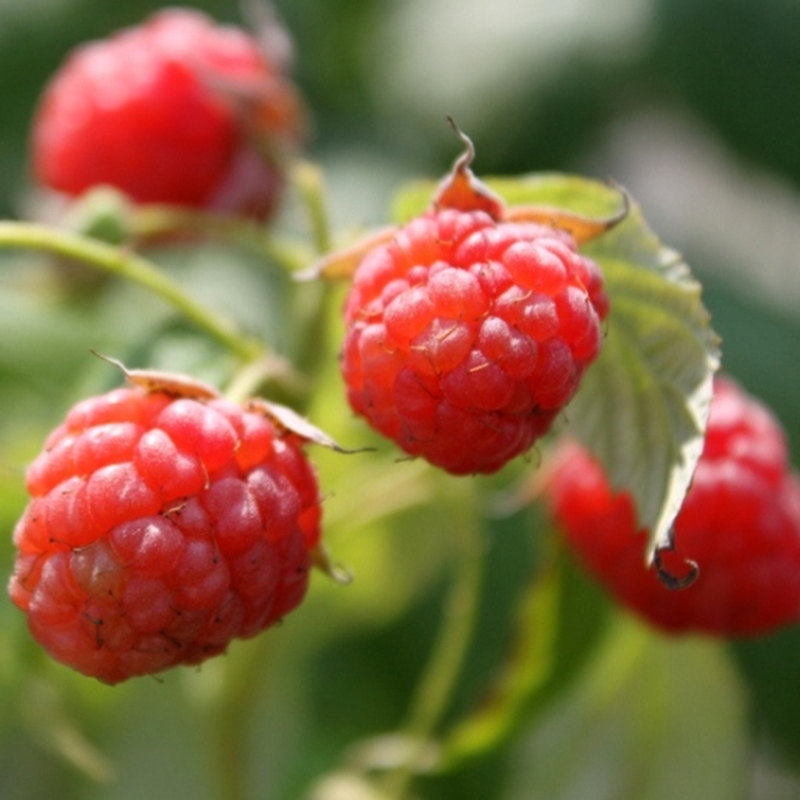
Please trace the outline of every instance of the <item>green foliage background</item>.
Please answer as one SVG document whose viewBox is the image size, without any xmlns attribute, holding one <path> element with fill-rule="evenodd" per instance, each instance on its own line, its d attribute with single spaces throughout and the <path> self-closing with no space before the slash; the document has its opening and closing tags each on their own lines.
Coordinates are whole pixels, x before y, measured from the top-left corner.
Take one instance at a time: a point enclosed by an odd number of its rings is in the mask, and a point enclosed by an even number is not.
<svg viewBox="0 0 800 800">
<path fill-rule="evenodd" d="M 541 653 L 542 674 L 527 674 L 526 689 L 487 718 L 482 737 L 454 740 L 452 769 L 416 784 L 421 797 L 466 800 L 705 798 L 800 799 L 800 630 L 739 644 L 665 639 L 612 608 L 559 552 L 551 552 L 537 508 L 496 516 L 495 505 L 536 464 L 519 464 L 496 478 L 458 481 L 405 461 L 381 444 L 379 454 L 362 459 L 314 450 L 325 491 L 329 547 L 357 576 L 346 590 L 316 575 L 307 601 L 283 626 L 254 641 L 234 645 L 225 660 L 110 689 L 50 663 L 29 640 L 21 615 L 6 601 L 0 603 L 0 796 L 11 800 L 240 797 L 327 800 L 359 797 L 352 766 L 376 756 L 350 747 L 402 724 L 443 613 L 453 557 L 474 519 L 486 520 L 486 572 L 476 634 L 446 722 L 456 725 L 482 699 L 517 646 Z M 566 3 L 460 0 L 287 0 L 278 5 L 296 39 L 296 76 L 314 113 L 310 155 L 323 167 L 333 222 L 340 230 L 383 221 L 398 182 L 443 173 L 457 149 L 443 116 L 451 113 L 475 140 L 479 174 L 510 174 L 556 170 L 618 180 L 640 201 L 650 226 L 694 268 L 723 344 L 723 367 L 776 410 L 800 459 L 800 323 L 795 310 L 800 299 L 800 148 L 800 5 L 792 0 L 578 0 Z M 11 529 L 25 501 L 22 472 L 47 432 L 78 397 L 114 386 L 118 375 L 88 355 L 90 347 L 132 363 L 185 371 L 216 382 L 229 366 L 225 353 L 177 321 L 162 303 L 137 289 L 78 273 L 65 284 L 44 260 L 0 254 L 0 573 L 12 570 Z M 143 0 L 0 0 L 0 216 L 30 216 L 25 138 L 40 88 L 73 44 L 135 22 L 162 4 Z M 231 248 L 206 246 L 153 253 L 183 285 L 286 353 L 294 346 L 283 309 L 287 279 L 258 259 Z M 345 409 L 336 368 L 336 320 L 318 344 L 327 365 L 308 414 L 348 446 L 377 443 Z M 190 3 L 222 19 L 240 19 L 234 2 Z"/>
</svg>

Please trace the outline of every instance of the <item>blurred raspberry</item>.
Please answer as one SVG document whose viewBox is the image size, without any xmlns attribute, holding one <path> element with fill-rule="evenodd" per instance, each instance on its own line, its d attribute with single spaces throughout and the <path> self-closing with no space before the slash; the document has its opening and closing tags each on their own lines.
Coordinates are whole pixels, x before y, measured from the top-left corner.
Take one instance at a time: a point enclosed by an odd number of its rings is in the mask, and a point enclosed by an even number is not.
<svg viewBox="0 0 800 800">
<path fill-rule="evenodd" d="M 551 508 L 567 540 L 585 566 L 619 602 L 659 628 L 675 633 L 692 631 L 727 637 L 758 635 L 798 620 L 800 613 L 800 477 L 788 467 L 785 435 L 771 413 L 730 379 L 717 378 L 705 446 L 690 489 L 674 524 L 675 550 L 661 552 L 661 568 L 679 581 L 686 577 L 690 561 L 700 567 L 696 581 L 682 591 L 671 591 L 644 562 L 648 531 L 638 529 L 633 501 L 626 492 L 613 492 L 601 467 L 580 447 L 570 442 L 556 457 L 554 470 L 546 489 Z"/>
<path fill-rule="evenodd" d="M 93 186 L 110 184 L 140 203 L 161 203 L 235 212 L 266 219 L 274 209 L 283 184 L 281 153 L 300 139 L 304 123 L 300 97 L 281 69 L 248 33 L 235 27 L 216 25 L 199 11 L 177 8 L 159 11 L 139 26 L 124 30 L 105 40 L 84 44 L 72 53 L 47 85 L 32 127 L 32 157 L 35 176 L 40 183 L 70 195 L 78 195 Z"/>
</svg>

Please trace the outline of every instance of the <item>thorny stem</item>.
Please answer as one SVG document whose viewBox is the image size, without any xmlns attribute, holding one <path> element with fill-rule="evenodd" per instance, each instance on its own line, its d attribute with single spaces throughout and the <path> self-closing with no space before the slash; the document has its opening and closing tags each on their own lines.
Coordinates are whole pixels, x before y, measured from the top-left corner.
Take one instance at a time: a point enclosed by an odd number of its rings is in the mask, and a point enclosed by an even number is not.
<svg viewBox="0 0 800 800">
<path fill-rule="evenodd" d="M 151 262 L 135 253 L 65 231 L 34 223 L 16 222 L 0 222 L 0 248 L 15 248 L 45 252 L 76 260 L 88 266 L 128 279 L 151 291 L 169 303 L 184 316 L 243 360 L 248 361 L 258 358 L 264 351 L 263 345 L 256 340 L 246 337 L 231 321 L 197 302 L 185 293 L 181 286 L 170 279 Z"/>
<path fill-rule="evenodd" d="M 443 612 L 443 620 L 428 661 L 418 683 L 402 733 L 411 744 L 411 753 L 404 764 L 385 775 L 382 789 L 387 800 L 404 800 L 416 775 L 421 769 L 436 729 L 449 705 L 464 663 L 475 627 L 483 575 L 483 543 L 480 526 L 469 510 L 456 521 L 457 555 L 456 570 Z"/>
</svg>

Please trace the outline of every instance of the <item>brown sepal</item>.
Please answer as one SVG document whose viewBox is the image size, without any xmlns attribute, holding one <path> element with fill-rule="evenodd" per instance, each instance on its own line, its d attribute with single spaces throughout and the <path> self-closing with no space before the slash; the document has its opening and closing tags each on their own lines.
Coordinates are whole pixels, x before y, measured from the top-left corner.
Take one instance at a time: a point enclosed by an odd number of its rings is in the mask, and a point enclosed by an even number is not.
<svg viewBox="0 0 800 800">
<path fill-rule="evenodd" d="M 218 399 L 221 395 L 218 390 L 211 385 L 186 375 L 157 370 L 129 369 L 119 360 L 92 350 L 92 354 L 118 368 L 129 383 L 149 393 L 164 393 L 176 397 L 200 400 Z"/>
<path fill-rule="evenodd" d="M 564 231 L 570 234 L 578 245 L 584 244 L 607 232 L 620 223 L 627 217 L 630 209 L 630 199 L 627 191 L 621 187 L 617 187 L 622 199 L 622 207 L 612 215 L 604 218 L 591 218 L 561 209 L 542 206 L 515 206 L 506 209 L 503 215 L 503 222 L 525 222 L 541 224 L 551 228 Z"/>
<path fill-rule="evenodd" d="M 246 403 L 247 410 L 261 414 L 269 419 L 282 431 L 293 434 L 305 441 L 326 447 L 341 453 L 350 454 L 362 451 L 343 448 L 332 438 L 290 407 L 260 398 L 253 398 Z"/>
<path fill-rule="evenodd" d="M 363 258 L 374 248 L 389 243 L 400 229 L 396 226 L 391 226 L 377 230 L 347 247 L 333 251 L 324 256 L 307 269 L 295 273 L 294 279 L 298 281 L 308 281 L 323 278 L 335 280 L 352 278 Z"/>
<path fill-rule="evenodd" d="M 503 217 L 505 207 L 501 198 L 475 176 L 470 167 L 475 155 L 474 145 L 470 138 L 460 130 L 452 118 L 448 117 L 448 121 L 454 129 L 464 145 L 464 151 L 455 161 L 450 172 L 440 184 L 433 201 L 434 209 L 448 208 L 463 211 L 484 211 L 494 219 L 499 220 Z"/>
<path fill-rule="evenodd" d="M 324 544 L 320 542 L 311 552 L 312 565 L 321 571 L 335 582 L 341 586 L 345 586 L 351 583 L 353 579 L 352 573 L 346 568 L 338 564 L 333 562 Z"/>
</svg>

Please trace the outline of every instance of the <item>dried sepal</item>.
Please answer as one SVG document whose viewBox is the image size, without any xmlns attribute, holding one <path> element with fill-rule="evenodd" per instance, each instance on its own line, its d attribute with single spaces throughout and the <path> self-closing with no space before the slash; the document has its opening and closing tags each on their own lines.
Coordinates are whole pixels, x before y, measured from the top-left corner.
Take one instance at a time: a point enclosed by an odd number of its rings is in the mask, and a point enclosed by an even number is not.
<svg viewBox="0 0 800 800">
<path fill-rule="evenodd" d="M 471 165 L 475 157 L 475 147 L 470 138 L 460 130 L 454 121 L 448 117 L 449 122 L 464 145 L 463 151 L 454 162 L 450 171 L 440 183 L 430 203 L 431 210 L 452 209 L 464 212 L 482 211 L 498 222 L 532 222 L 569 233 L 578 245 L 586 243 L 609 231 L 627 217 L 631 204 L 627 192 L 618 186 L 622 202 L 619 211 L 606 217 L 594 218 L 585 216 L 560 208 L 536 205 L 508 207 L 502 198 L 472 172 Z M 399 226 L 390 226 L 372 232 L 349 246 L 335 250 L 321 258 L 308 268 L 295 274 L 295 280 L 304 281 L 319 279 L 351 279 L 364 258 L 373 249 L 390 243 L 399 230 Z"/>
<path fill-rule="evenodd" d="M 155 393 L 160 392 L 176 397 L 203 400 L 217 399 L 221 396 L 218 390 L 209 384 L 186 375 L 157 370 L 131 369 L 127 368 L 125 364 L 119 360 L 92 350 L 92 354 L 116 367 L 121 371 L 128 382 L 148 393 Z"/>
<path fill-rule="evenodd" d="M 246 407 L 248 411 L 259 413 L 266 417 L 282 431 L 296 435 L 302 440 L 326 447 L 341 453 L 350 454 L 362 451 L 343 448 L 331 437 L 290 407 L 260 398 L 253 398 L 247 402 Z"/>
<path fill-rule="evenodd" d="M 361 261 L 367 253 L 376 247 L 389 243 L 400 229 L 396 226 L 389 226 L 375 231 L 349 246 L 332 251 L 317 261 L 307 269 L 295 273 L 295 281 L 309 281 L 321 278 L 334 280 L 352 278 Z"/>
<path fill-rule="evenodd" d="M 621 208 L 612 215 L 601 218 L 588 217 L 558 208 L 543 206 L 518 206 L 507 208 L 502 216 L 503 222 L 524 222 L 541 224 L 551 228 L 564 231 L 570 234 L 578 245 L 584 244 L 606 233 L 624 220 L 628 215 L 631 203 L 628 193 L 622 187 L 618 187 L 622 201 Z"/>
<path fill-rule="evenodd" d="M 353 581 L 353 576 L 349 569 L 333 561 L 325 546 L 320 542 L 310 553 L 313 566 L 318 569 L 340 586 L 345 586 L 349 584 Z"/>
<path fill-rule="evenodd" d="M 474 211 L 484 211 L 494 219 L 499 220 L 503 217 L 505 210 L 503 200 L 473 174 L 471 167 L 475 154 L 474 145 L 470 138 L 460 130 L 453 120 L 448 117 L 448 121 L 454 129 L 464 145 L 464 150 L 454 163 L 450 172 L 440 184 L 433 201 L 433 205 L 435 209 L 449 208 L 467 212 Z"/>
</svg>

